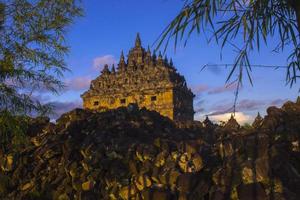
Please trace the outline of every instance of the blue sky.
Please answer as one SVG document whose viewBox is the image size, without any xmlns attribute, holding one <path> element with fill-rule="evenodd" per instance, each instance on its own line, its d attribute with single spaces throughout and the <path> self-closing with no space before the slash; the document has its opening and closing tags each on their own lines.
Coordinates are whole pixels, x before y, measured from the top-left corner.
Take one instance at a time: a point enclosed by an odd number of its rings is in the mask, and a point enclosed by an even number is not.
<svg viewBox="0 0 300 200">
<path fill-rule="evenodd" d="M 58 115 L 82 104 L 80 96 L 88 87 L 90 80 L 98 76 L 104 63 L 110 64 L 118 61 L 122 49 L 126 54 L 133 45 L 137 31 L 141 35 L 143 46 L 152 45 L 162 31 L 180 10 L 183 4 L 181 0 L 114 0 L 108 1 L 88 0 L 83 1 L 85 16 L 79 19 L 68 30 L 67 42 L 71 49 L 70 53 L 66 58 L 67 63 L 72 72 L 65 73 L 65 79 L 68 89 L 57 96 L 44 95 L 44 100 L 54 102 L 57 106 Z M 220 57 L 221 51 L 219 46 L 212 42 L 208 44 L 204 35 L 193 34 L 185 48 L 181 43 L 177 48 L 175 53 L 172 43 L 166 53 L 168 57 L 172 57 L 174 64 L 180 73 L 185 76 L 188 84 L 196 94 L 195 103 L 195 110 L 199 111 L 196 115 L 196 119 L 202 119 L 205 115 L 213 113 L 221 113 L 231 107 L 234 100 L 234 87 L 224 87 L 229 69 L 219 68 L 211 68 L 201 71 L 202 66 L 209 63 L 232 63 L 235 55 L 232 48 L 226 47 L 222 52 L 222 61 Z M 239 108 L 237 117 L 242 122 L 251 121 L 258 111 L 265 115 L 265 109 L 270 105 L 281 106 L 284 101 L 296 99 L 298 95 L 299 83 L 291 89 L 285 85 L 285 69 L 280 70 L 255 68 L 252 73 L 255 86 L 252 87 L 246 79 L 239 96 Z M 286 59 L 289 52 L 275 53 L 270 50 L 275 44 L 277 37 L 270 40 L 269 45 L 250 55 L 252 64 L 279 65 L 286 65 Z M 229 115 L 211 116 L 217 120 L 223 120 Z M 237 40 L 235 45 L 241 45 L 242 41 Z"/>
</svg>

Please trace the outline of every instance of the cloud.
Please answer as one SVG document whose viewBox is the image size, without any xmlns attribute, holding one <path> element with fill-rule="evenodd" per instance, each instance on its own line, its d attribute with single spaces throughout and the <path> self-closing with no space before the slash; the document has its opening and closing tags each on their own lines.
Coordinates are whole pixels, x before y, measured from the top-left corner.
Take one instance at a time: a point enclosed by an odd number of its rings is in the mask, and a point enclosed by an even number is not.
<svg viewBox="0 0 300 200">
<path fill-rule="evenodd" d="M 214 74 L 219 75 L 221 74 L 223 70 L 219 67 L 215 66 L 210 66 L 212 67 L 207 67 L 207 70 Z"/>
<path fill-rule="evenodd" d="M 286 103 L 287 99 L 264 100 L 263 100 L 244 99 L 240 101 L 239 101 L 236 106 L 236 117 L 238 122 L 242 124 L 251 122 L 252 119 L 252 122 L 255 116 L 245 114 L 245 113 L 253 111 L 260 111 L 260 110 L 270 106 L 281 106 L 285 101 Z M 211 106 L 210 110 L 212 111 L 205 115 L 210 116 L 211 119 L 215 121 L 227 121 L 230 117 L 234 110 L 233 107 L 233 103 L 227 103 L 229 102 L 221 104 Z"/>
<path fill-rule="evenodd" d="M 191 87 L 191 91 L 192 90 L 194 94 L 197 94 L 207 91 L 209 88 L 210 87 L 204 84 L 198 84 L 200 85 L 195 85 Z"/>
<path fill-rule="evenodd" d="M 205 108 L 201 107 L 196 108 L 194 109 L 195 111 L 195 113 L 201 113 L 205 111 Z"/>
<path fill-rule="evenodd" d="M 62 114 L 72 110 L 76 108 L 82 108 L 82 103 L 79 101 L 73 101 L 65 102 L 57 101 L 48 102 L 53 106 L 53 114 L 49 117 L 52 119 L 56 119 L 62 115 Z"/>
<path fill-rule="evenodd" d="M 101 71 L 103 68 L 105 64 L 112 65 L 112 64 L 116 64 L 116 61 L 113 55 L 106 55 L 98 57 L 97 57 L 93 59 L 93 70 Z"/>
<path fill-rule="evenodd" d="M 218 94 L 226 92 L 230 92 L 235 91 L 237 87 L 237 83 L 232 83 L 234 84 L 228 84 L 224 86 L 214 88 L 208 91 L 208 94 Z"/>
<path fill-rule="evenodd" d="M 91 80 L 92 80 L 90 76 L 85 76 L 81 77 L 76 77 L 72 79 L 69 79 L 65 80 L 66 90 L 78 91 L 87 90 L 89 88 Z"/>
<path fill-rule="evenodd" d="M 253 117 L 242 112 L 239 112 L 235 113 L 235 118 L 239 124 L 251 123 L 253 121 Z M 215 115 L 210 117 L 211 120 L 217 123 L 223 121 L 223 122 L 227 122 L 230 118 L 232 114 L 233 113 L 225 113 L 223 114 Z"/>
<path fill-rule="evenodd" d="M 282 106 L 286 101 L 287 103 L 288 99 L 274 99 L 276 100 L 271 100 L 269 104 L 271 106 Z"/>
<path fill-rule="evenodd" d="M 261 107 L 266 105 L 266 102 L 261 100 L 256 100 L 244 99 L 246 100 L 241 100 L 238 104 L 237 109 L 240 111 L 251 111 L 260 109 Z"/>
<path fill-rule="evenodd" d="M 239 101 L 236 106 L 236 111 L 241 112 L 253 111 L 258 110 L 265 106 L 266 106 L 266 101 L 261 100 L 257 100 L 246 99 Z M 213 105 L 211 110 L 213 110 L 212 112 L 207 115 L 211 116 L 218 115 L 229 113 L 231 113 L 234 111 L 233 102 L 231 103 L 226 103 L 215 105 Z"/>
<path fill-rule="evenodd" d="M 206 100 L 202 99 L 198 101 L 194 101 L 194 107 L 195 113 L 202 113 L 205 111 L 205 107 L 204 103 L 205 105 L 205 101 Z"/>
<path fill-rule="evenodd" d="M 229 102 L 225 102 L 223 103 L 218 103 L 213 105 L 209 108 L 210 112 L 206 115 L 210 116 L 219 115 L 227 113 L 232 113 L 234 111 L 233 106 L 233 102 L 227 103 Z"/>
<path fill-rule="evenodd" d="M 82 103 L 80 100 L 68 101 L 61 101 L 51 100 L 51 96 L 40 93 L 36 94 L 34 94 L 31 98 L 36 101 L 38 101 L 42 104 L 51 106 L 53 108 L 50 113 L 48 113 L 51 120 L 51 121 L 55 120 L 61 116 L 62 114 L 72 110 L 76 108 L 82 108 Z M 37 112 L 36 111 L 32 111 L 30 114 L 30 116 L 35 117 L 37 116 Z"/>
</svg>

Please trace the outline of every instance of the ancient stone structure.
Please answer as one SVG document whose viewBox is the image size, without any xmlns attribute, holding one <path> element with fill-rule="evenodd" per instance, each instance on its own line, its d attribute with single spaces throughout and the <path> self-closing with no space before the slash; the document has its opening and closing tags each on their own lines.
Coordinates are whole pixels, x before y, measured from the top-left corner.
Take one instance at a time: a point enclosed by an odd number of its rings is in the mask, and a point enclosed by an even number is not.
<svg viewBox="0 0 300 200">
<path fill-rule="evenodd" d="M 89 109 L 101 111 L 105 111 L 109 109 L 113 109 L 124 106 L 127 106 L 132 103 L 136 103 L 140 108 L 144 107 L 150 110 L 154 110 L 165 116 L 175 120 L 193 120 L 194 113 L 193 106 L 193 100 L 194 94 L 188 88 L 184 77 L 178 73 L 173 65 L 172 60 L 168 61 L 167 57 L 163 58 L 161 53 L 157 56 L 149 50 L 149 46 L 147 51 L 142 47 L 139 33 L 136 38 L 135 46 L 129 51 L 127 63 L 124 56 L 123 51 L 117 69 L 113 65 L 110 70 L 108 65 L 105 66 L 100 76 L 93 80 L 91 84 L 90 89 L 81 96 L 83 100 L 83 105 L 85 109 Z"/>
</svg>

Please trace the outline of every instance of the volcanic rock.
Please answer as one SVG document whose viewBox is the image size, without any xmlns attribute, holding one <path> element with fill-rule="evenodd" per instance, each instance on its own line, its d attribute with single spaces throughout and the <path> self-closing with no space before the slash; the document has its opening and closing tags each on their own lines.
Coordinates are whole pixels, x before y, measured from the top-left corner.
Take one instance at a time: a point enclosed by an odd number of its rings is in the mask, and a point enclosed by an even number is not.
<svg viewBox="0 0 300 200">
<path fill-rule="evenodd" d="M 199 122 L 185 124 L 173 121 L 153 111 L 135 108 L 121 108 L 101 113 L 80 109 L 76 109 L 61 116 L 55 124 L 44 118 L 30 119 L 28 127 L 28 145 L 17 152 L 12 148 L 5 152 L 0 151 L 0 199 L 109 199 L 138 200 L 145 199 L 166 200 L 185 199 L 189 200 L 208 199 L 297 199 L 300 195 L 300 154 L 299 150 L 300 132 L 300 106 L 299 99 L 297 103 L 287 102 L 282 108 L 270 107 L 264 119 L 257 119 L 250 129 L 239 125 L 232 117 L 224 127 L 216 125 L 206 120 L 204 125 Z"/>
</svg>

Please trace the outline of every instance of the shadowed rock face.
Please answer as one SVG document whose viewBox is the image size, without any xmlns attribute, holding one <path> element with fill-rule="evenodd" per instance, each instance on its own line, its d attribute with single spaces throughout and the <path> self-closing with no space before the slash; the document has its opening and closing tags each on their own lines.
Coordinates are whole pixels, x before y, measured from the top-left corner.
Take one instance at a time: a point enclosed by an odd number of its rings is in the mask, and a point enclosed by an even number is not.
<svg viewBox="0 0 300 200">
<path fill-rule="evenodd" d="M 42 118 L 31 120 L 28 135 L 30 142 L 27 147 L 17 153 L 13 151 L 0 154 L 0 199 L 150 199 L 154 200 L 177 199 L 185 200 L 212 199 L 298 199 L 300 188 L 300 150 L 299 146 L 300 128 L 300 103 L 287 102 L 281 109 L 273 107 L 268 109 L 268 114 L 264 119 L 260 119 L 259 126 L 243 128 L 238 126 L 232 119 L 227 126 L 221 127 L 214 125 L 207 119 L 204 125 L 198 122 L 177 123 L 155 112 L 135 107 L 121 108 L 101 113 L 77 109 L 65 114 L 54 124 Z"/>
</svg>

